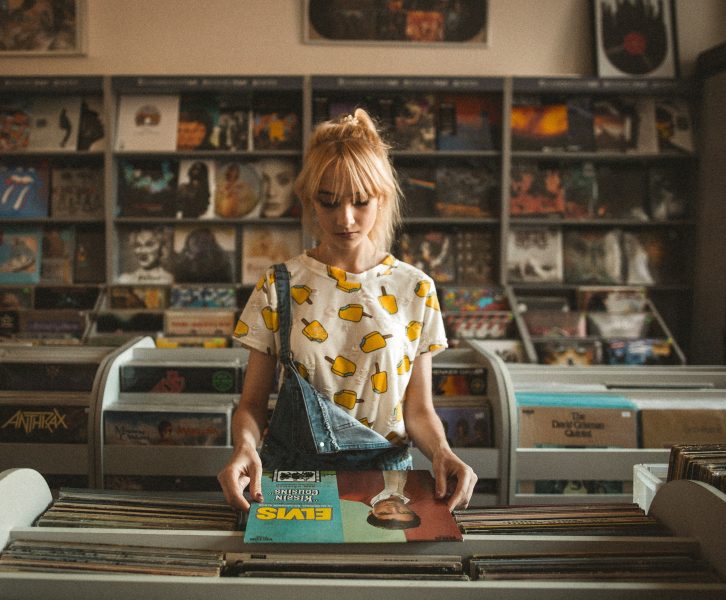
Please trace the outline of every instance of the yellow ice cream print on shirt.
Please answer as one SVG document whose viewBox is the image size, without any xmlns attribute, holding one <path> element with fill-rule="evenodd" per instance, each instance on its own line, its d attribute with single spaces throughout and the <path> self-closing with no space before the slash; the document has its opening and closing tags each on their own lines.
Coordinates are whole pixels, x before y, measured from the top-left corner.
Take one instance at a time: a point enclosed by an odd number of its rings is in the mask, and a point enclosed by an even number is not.
<svg viewBox="0 0 726 600">
<path fill-rule="evenodd" d="M 388 334 L 384 335 L 377 331 L 374 331 L 364 336 L 360 343 L 360 347 L 363 352 L 368 353 L 378 350 L 386 346 L 386 339 L 393 337 L 392 334 Z"/>
<path fill-rule="evenodd" d="M 305 326 L 302 332 L 306 337 L 312 341 L 320 343 L 324 342 L 328 337 L 328 333 L 320 322 L 316 320 L 309 322 L 303 318 L 302 321 Z"/>
<path fill-rule="evenodd" d="M 238 321 L 235 327 L 234 333 L 233 335 L 237 337 L 241 337 L 246 336 L 249 332 L 249 327 L 243 320 L 238 320 Z"/>
<path fill-rule="evenodd" d="M 419 321 L 412 320 L 406 327 L 406 334 L 407 338 L 411 341 L 415 341 L 420 337 L 423 323 Z"/>
<path fill-rule="evenodd" d="M 347 304 L 339 309 L 338 314 L 340 319 L 353 322 L 360 322 L 363 317 L 367 317 L 372 318 L 372 316 L 364 311 L 363 305 L 359 304 Z"/>
<path fill-rule="evenodd" d="M 277 311 L 272 309 L 269 305 L 260 310 L 266 327 L 271 331 L 274 332 L 278 331 L 279 327 L 279 315 Z"/>
<path fill-rule="evenodd" d="M 400 376 L 404 374 L 410 370 L 411 364 L 410 358 L 406 355 L 404 355 L 397 365 L 397 372 Z"/>
<path fill-rule="evenodd" d="M 331 363 L 331 371 L 336 375 L 343 377 L 352 376 L 356 370 L 356 364 L 340 355 L 333 359 L 327 356 L 324 357 L 327 362 Z"/>
<path fill-rule="evenodd" d="M 357 397 L 356 392 L 351 390 L 340 390 L 333 395 L 333 399 L 335 403 L 348 409 L 353 409 L 356 404 L 364 402 L 364 400 Z"/>
<path fill-rule="evenodd" d="M 294 364 L 295 368 L 301 377 L 306 380 L 309 380 L 309 373 L 307 367 L 302 363 L 294 360 Z"/>
<path fill-rule="evenodd" d="M 381 371 L 378 363 L 375 364 L 376 372 L 370 377 L 373 390 L 375 393 L 382 394 L 387 391 L 388 377 L 386 371 Z"/>
<path fill-rule="evenodd" d="M 398 312 L 397 300 L 395 296 L 386 293 L 386 287 L 381 287 L 382 295 L 378 297 L 379 303 L 385 310 L 391 314 L 394 314 Z"/>
<path fill-rule="evenodd" d="M 297 304 L 301 305 L 304 303 L 313 304 L 310 298 L 312 294 L 312 290 L 306 285 L 296 285 L 291 287 L 290 294 L 293 299 Z"/>
<path fill-rule="evenodd" d="M 358 292 L 361 288 L 361 284 L 356 282 L 348 282 L 346 272 L 340 268 L 328 265 L 327 268 L 327 272 L 329 277 L 336 281 L 336 288 L 347 293 Z"/>
<path fill-rule="evenodd" d="M 414 291 L 417 296 L 421 297 L 425 297 L 429 294 L 431 286 L 429 281 L 425 280 L 420 280 L 416 285 Z"/>
<path fill-rule="evenodd" d="M 269 285 L 274 285 L 275 281 L 275 276 L 274 272 L 267 274 L 263 274 L 260 279 L 256 285 L 256 290 L 258 291 L 264 289 L 266 283 Z"/>
<path fill-rule="evenodd" d="M 430 308 L 436 311 L 440 311 L 440 306 L 437 294 L 431 294 L 426 298 L 425 305 Z"/>
</svg>

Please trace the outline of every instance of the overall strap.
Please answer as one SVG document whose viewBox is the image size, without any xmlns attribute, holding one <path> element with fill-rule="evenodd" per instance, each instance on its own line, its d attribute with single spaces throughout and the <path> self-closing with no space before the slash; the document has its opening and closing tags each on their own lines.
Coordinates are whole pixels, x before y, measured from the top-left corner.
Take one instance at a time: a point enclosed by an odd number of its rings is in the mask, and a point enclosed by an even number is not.
<svg viewBox="0 0 726 600">
<path fill-rule="evenodd" d="M 279 358 L 281 363 L 285 365 L 291 365 L 290 337 L 291 325 L 290 282 L 290 277 L 289 272 L 283 263 L 274 265 L 275 279 L 275 287 L 277 293 L 280 340 L 280 353 Z"/>
</svg>

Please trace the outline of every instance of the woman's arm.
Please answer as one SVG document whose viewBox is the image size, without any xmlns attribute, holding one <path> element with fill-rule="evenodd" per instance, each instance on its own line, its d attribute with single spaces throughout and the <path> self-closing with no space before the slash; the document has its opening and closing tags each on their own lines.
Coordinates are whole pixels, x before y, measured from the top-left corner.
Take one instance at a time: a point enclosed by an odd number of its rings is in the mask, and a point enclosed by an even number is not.
<svg viewBox="0 0 726 600">
<path fill-rule="evenodd" d="M 431 462 L 436 483 L 436 496 L 441 499 L 449 492 L 448 509 L 467 508 L 478 478 L 472 469 L 453 453 L 447 442 L 442 424 L 433 407 L 432 392 L 432 356 L 429 352 L 417 356 L 413 364 L 412 375 L 407 388 L 403 409 L 404 420 L 407 432 L 414 443 Z M 456 481 L 456 487 L 451 492 L 447 484 Z"/>
<path fill-rule="evenodd" d="M 251 348 L 239 405 L 235 411 L 232 419 L 233 453 L 228 463 L 217 476 L 227 502 L 234 507 L 248 512 L 250 505 L 243 495 L 244 490 L 249 484 L 250 494 L 256 501 L 262 501 L 261 484 L 262 465 L 257 449 L 267 422 L 268 400 L 273 387 L 277 358 Z"/>
</svg>

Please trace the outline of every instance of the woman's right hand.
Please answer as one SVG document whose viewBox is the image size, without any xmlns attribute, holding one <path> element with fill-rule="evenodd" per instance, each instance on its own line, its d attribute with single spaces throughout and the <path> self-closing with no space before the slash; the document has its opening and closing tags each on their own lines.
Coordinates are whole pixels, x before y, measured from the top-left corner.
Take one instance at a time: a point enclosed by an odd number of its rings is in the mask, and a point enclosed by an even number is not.
<svg viewBox="0 0 726 600">
<path fill-rule="evenodd" d="M 227 503 L 233 507 L 248 512 L 250 508 L 250 504 L 243 494 L 244 490 L 249 486 L 249 495 L 256 502 L 263 502 L 261 485 L 262 465 L 257 449 L 247 444 L 234 448 L 232 456 L 226 466 L 218 473 L 217 478 L 222 488 Z"/>
</svg>

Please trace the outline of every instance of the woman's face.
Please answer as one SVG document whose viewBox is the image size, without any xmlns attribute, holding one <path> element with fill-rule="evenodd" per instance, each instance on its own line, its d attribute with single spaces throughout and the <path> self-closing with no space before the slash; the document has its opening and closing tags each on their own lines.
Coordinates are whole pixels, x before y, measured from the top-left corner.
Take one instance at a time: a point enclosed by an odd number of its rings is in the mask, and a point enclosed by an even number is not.
<svg viewBox="0 0 726 600">
<path fill-rule="evenodd" d="M 263 181 L 263 202 L 262 217 L 277 218 L 286 215 L 292 206 L 294 197 L 293 186 L 295 178 L 295 167 L 293 163 L 277 160 L 269 160 L 260 162 L 260 170 Z"/>
<path fill-rule="evenodd" d="M 313 209 L 319 225 L 321 234 L 320 245 L 326 245 L 331 250 L 339 250 L 343 252 L 348 252 L 362 244 L 370 242 L 369 235 L 375 226 L 380 202 L 377 197 L 367 197 L 359 192 L 353 190 L 352 185 L 348 183 L 339 188 L 334 179 L 332 166 L 324 172 L 316 197 L 313 200 Z M 342 189 L 340 195 L 336 195 L 336 189 Z"/>
<path fill-rule="evenodd" d="M 141 230 L 136 233 L 134 240 L 133 250 L 140 268 L 149 270 L 158 266 L 161 259 L 161 242 L 155 232 L 148 230 Z"/>
</svg>

